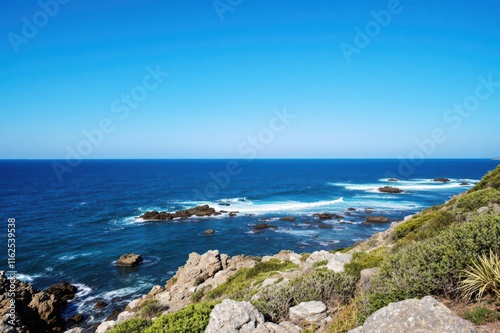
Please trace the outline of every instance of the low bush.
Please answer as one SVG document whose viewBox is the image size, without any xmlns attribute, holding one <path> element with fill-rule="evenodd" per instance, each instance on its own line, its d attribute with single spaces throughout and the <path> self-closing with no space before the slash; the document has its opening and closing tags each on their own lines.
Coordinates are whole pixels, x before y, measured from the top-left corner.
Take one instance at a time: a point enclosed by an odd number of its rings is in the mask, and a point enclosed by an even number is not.
<svg viewBox="0 0 500 333">
<path fill-rule="evenodd" d="M 177 312 L 161 316 L 155 320 L 151 326 L 142 332 L 149 333 L 177 333 L 181 332 L 186 333 L 203 333 L 209 321 L 210 313 L 217 303 L 203 303 L 197 304 L 190 305 L 183 309 Z"/>
<path fill-rule="evenodd" d="M 356 307 L 357 302 L 353 301 L 348 305 L 342 308 L 338 313 L 334 319 L 333 322 L 326 332 L 331 333 L 346 333 L 351 330 L 358 326 L 357 317 L 357 313 L 358 311 Z"/>
<path fill-rule="evenodd" d="M 244 268 L 239 270 L 224 283 L 209 292 L 206 296 L 207 300 L 214 300 L 223 296 L 229 298 L 236 300 L 242 300 L 248 298 L 252 284 L 258 280 L 267 277 L 277 271 L 282 271 L 293 268 L 299 267 L 289 261 L 282 262 L 276 259 L 273 259 L 268 262 L 257 262 L 253 268 Z"/>
<path fill-rule="evenodd" d="M 358 278 L 360 277 L 360 272 L 364 269 L 378 267 L 384 258 L 388 248 L 382 247 L 375 250 L 368 252 L 358 252 L 354 254 L 352 261 L 344 265 L 345 273 L 354 276 Z"/>
<path fill-rule="evenodd" d="M 500 313 L 499 313 L 484 306 L 477 306 L 472 309 L 468 311 L 463 314 L 463 318 L 472 322 L 477 325 L 481 325 L 487 322 L 493 322 L 500 319 Z"/>
<path fill-rule="evenodd" d="M 143 318 L 150 319 L 157 316 L 164 308 L 163 307 L 158 300 L 154 299 L 149 300 L 145 301 L 141 307 L 140 313 Z"/>
<path fill-rule="evenodd" d="M 441 232 L 436 236 L 420 242 L 409 245 L 401 249 L 397 253 L 387 256 L 380 265 L 381 270 L 378 276 L 374 280 L 370 289 L 362 296 L 360 304 L 364 317 L 385 306 L 389 303 L 411 298 L 418 298 L 428 295 L 444 295 L 452 297 L 458 296 L 457 287 L 464 270 L 477 256 L 490 251 L 496 252 L 500 251 L 500 215 L 484 215 L 473 218 L 466 224 L 454 224 Z"/>
<path fill-rule="evenodd" d="M 260 311 L 270 320 L 277 322 L 287 319 L 289 308 L 302 302 L 313 301 L 322 301 L 327 304 L 333 306 L 348 304 L 354 294 L 356 285 L 356 278 L 342 273 L 338 273 L 325 269 L 319 269 L 315 271 L 298 277 L 283 286 L 267 288 L 262 292 L 258 300 L 253 302 L 256 307 Z"/>
<path fill-rule="evenodd" d="M 431 219 L 435 217 L 435 213 L 429 213 L 427 214 L 422 214 L 416 215 L 407 221 L 404 222 L 397 226 L 394 231 L 393 238 L 396 240 L 402 239 L 410 233 L 417 230 Z"/>
<path fill-rule="evenodd" d="M 457 200 L 456 206 L 459 213 L 464 213 L 475 212 L 480 208 L 486 206 L 490 203 L 500 203 L 500 191 L 492 188 L 487 188 L 479 190 L 467 194 Z"/>
<path fill-rule="evenodd" d="M 460 290 L 463 292 L 464 296 L 470 299 L 474 297 L 480 300 L 484 294 L 489 294 L 499 299 L 500 299 L 500 259 L 497 253 L 493 253 L 490 248 L 490 255 L 484 254 L 477 260 L 473 261 L 471 265 L 464 271 L 465 279 L 460 282 Z"/>
<path fill-rule="evenodd" d="M 200 302 L 205 294 L 206 290 L 208 286 L 204 286 L 204 287 L 199 289 L 191 295 L 190 300 L 195 303 Z"/>
<path fill-rule="evenodd" d="M 472 192 L 480 190 L 487 188 L 493 188 L 500 191 L 500 166 L 499 167 L 498 165 L 496 169 L 491 171 L 485 175 L 482 179 L 474 188 L 469 191 Z"/>
<path fill-rule="evenodd" d="M 316 268 L 318 267 L 327 265 L 329 261 L 327 260 L 322 260 L 324 261 L 314 262 L 312 267 Z"/>
<path fill-rule="evenodd" d="M 144 319 L 140 318 L 135 318 L 123 322 L 113 327 L 108 333 L 141 333 L 145 331 L 151 325 L 151 321 L 149 320 Z"/>
</svg>

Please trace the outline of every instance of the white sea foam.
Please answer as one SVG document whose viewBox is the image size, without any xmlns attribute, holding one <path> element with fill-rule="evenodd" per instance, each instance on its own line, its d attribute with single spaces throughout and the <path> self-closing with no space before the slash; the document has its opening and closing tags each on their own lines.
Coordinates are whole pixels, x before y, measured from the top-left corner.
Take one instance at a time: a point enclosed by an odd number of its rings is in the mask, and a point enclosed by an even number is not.
<svg viewBox="0 0 500 333">
<path fill-rule="evenodd" d="M 278 230 L 273 230 L 277 233 L 283 233 L 292 235 L 297 236 L 313 236 L 317 234 L 317 231 L 313 230 L 287 229 L 276 229 Z"/>
<path fill-rule="evenodd" d="M 469 180 L 459 179 L 450 179 L 450 182 L 445 183 L 435 182 L 431 179 L 421 179 L 403 180 L 396 182 L 389 182 L 388 179 L 380 179 L 378 183 L 357 184 L 353 183 L 328 183 L 329 185 L 334 186 L 343 187 L 349 190 L 370 192 L 373 193 L 379 193 L 378 188 L 389 185 L 396 187 L 404 191 L 440 191 L 444 189 L 465 188 L 473 186 L 478 181 L 470 179 Z M 470 185 L 460 185 L 461 182 L 468 182 Z"/>
<path fill-rule="evenodd" d="M 74 283 L 73 285 L 77 287 L 77 292 L 75 296 L 75 299 L 86 297 L 88 295 L 92 292 L 92 288 L 84 284 L 80 283 Z"/>
<path fill-rule="evenodd" d="M 298 212 L 306 212 L 309 210 L 324 207 L 326 208 L 344 202 L 343 198 L 332 200 L 327 200 L 312 202 L 289 201 L 275 202 L 263 202 L 246 200 L 237 202 L 228 206 L 221 205 L 217 202 L 213 203 L 206 203 L 218 210 L 238 211 L 242 214 L 256 214 L 256 215 L 269 213 Z"/>
<path fill-rule="evenodd" d="M 27 274 L 19 273 L 15 275 L 17 279 L 23 281 L 23 282 L 32 283 L 34 280 L 43 276 L 44 275 L 39 273 L 37 274 L 30 274 L 32 275 Z"/>
<path fill-rule="evenodd" d="M 77 253 L 71 254 L 67 254 L 59 257 L 58 259 L 62 261 L 69 261 L 80 258 L 96 255 L 101 253 L 101 251 L 95 251 L 91 252 Z"/>
</svg>

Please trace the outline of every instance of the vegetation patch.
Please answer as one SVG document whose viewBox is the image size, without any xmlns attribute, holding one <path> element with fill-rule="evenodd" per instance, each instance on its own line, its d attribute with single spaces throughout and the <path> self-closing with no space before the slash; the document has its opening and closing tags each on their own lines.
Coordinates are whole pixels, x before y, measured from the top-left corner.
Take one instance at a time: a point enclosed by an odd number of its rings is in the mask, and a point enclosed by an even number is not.
<svg viewBox="0 0 500 333">
<path fill-rule="evenodd" d="M 385 246 L 380 248 L 376 249 L 369 252 L 358 252 L 353 254 L 353 258 L 351 262 L 344 265 L 345 273 L 353 276 L 359 279 L 360 273 L 363 269 L 378 267 L 384 258 L 387 254 L 388 250 Z"/>
<path fill-rule="evenodd" d="M 397 253 L 390 255 L 383 260 L 380 266 L 381 270 L 378 276 L 374 280 L 370 289 L 363 297 L 360 307 L 365 317 L 390 303 L 411 298 L 420 298 L 427 295 L 442 295 L 452 297 L 460 296 L 457 287 L 464 270 L 473 263 L 474 258 L 491 250 L 497 253 L 500 249 L 500 215 L 483 215 L 475 217 L 465 224 L 453 224 L 436 236 L 426 240 L 412 244 L 400 249 Z"/>
<path fill-rule="evenodd" d="M 203 333 L 209 321 L 210 313 L 217 303 L 211 302 L 213 303 L 203 303 L 190 305 L 183 309 L 177 312 L 161 316 L 154 321 L 152 325 L 142 332 L 149 333 L 176 333 L 180 332 L 187 333 Z"/>
<path fill-rule="evenodd" d="M 268 262 L 257 262 L 253 268 L 244 268 L 239 270 L 235 274 L 228 278 L 228 280 L 211 291 L 207 294 L 206 298 L 210 300 L 214 300 L 223 296 L 231 299 L 240 301 L 246 299 L 252 291 L 254 293 L 258 290 L 251 291 L 251 286 L 258 280 L 262 280 L 278 271 L 283 271 L 294 268 L 298 268 L 298 265 L 294 264 L 289 261 L 282 262 L 276 259 L 273 259 Z"/>
<path fill-rule="evenodd" d="M 140 311 L 141 317 L 148 319 L 150 319 L 157 316 L 160 312 L 162 312 L 164 308 L 157 299 L 151 299 L 146 301 L 145 301 L 142 306 Z"/>
<path fill-rule="evenodd" d="M 356 278 L 342 273 L 338 273 L 325 269 L 319 269 L 309 273 L 305 274 L 290 281 L 289 283 L 279 287 L 267 288 L 262 292 L 258 300 L 253 302 L 257 309 L 265 315 L 269 319 L 275 322 L 286 320 L 288 316 L 289 308 L 302 302 L 313 301 L 322 301 L 326 304 L 332 306 L 344 305 L 349 303 L 354 294 L 356 286 Z"/>
<path fill-rule="evenodd" d="M 150 320 L 139 318 L 135 318 L 123 322 L 113 327 L 109 332 L 110 333 L 141 333 L 145 331 L 148 327 L 150 327 L 152 322 Z"/>
<path fill-rule="evenodd" d="M 496 311 L 490 309 L 484 306 L 477 306 L 463 314 L 463 318 L 472 322 L 477 325 L 482 325 L 485 323 L 500 320 L 500 313 Z"/>
<path fill-rule="evenodd" d="M 468 192 L 472 192 L 488 188 L 493 188 L 500 191 L 500 166 L 497 166 L 496 170 L 491 171 L 485 175 L 479 183 L 472 189 Z"/>
<path fill-rule="evenodd" d="M 461 213 L 466 213 L 478 211 L 477 210 L 482 207 L 487 206 L 491 203 L 500 203 L 500 191 L 493 188 L 485 188 L 468 194 L 458 199 L 456 203 L 457 211 Z"/>
</svg>

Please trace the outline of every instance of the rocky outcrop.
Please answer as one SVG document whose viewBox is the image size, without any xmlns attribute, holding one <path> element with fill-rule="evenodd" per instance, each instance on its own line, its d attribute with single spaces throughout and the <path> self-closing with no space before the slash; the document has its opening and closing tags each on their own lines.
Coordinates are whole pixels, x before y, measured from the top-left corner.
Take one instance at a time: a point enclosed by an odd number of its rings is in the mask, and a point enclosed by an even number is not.
<svg viewBox="0 0 500 333">
<path fill-rule="evenodd" d="M 256 328 L 265 322 L 264 317 L 250 302 L 238 302 L 231 300 L 224 300 L 223 302 L 215 306 L 210 315 L 210 321 L 204 333 L 231 333 L 235 332 L 246 333 L 253 333 Z"/>
<path fill-rule="evenodd" d="M 303 302 L 289 309 L 289 317 L 291 321 L 297 324 L 314 323 L 319 325 L 323 325 L 325 320 L 328 316 L 327 311 L 327 306 L 323 302 L 317 301 L 311 301 L 309 302 Z"/>
<path fill-rule="evenodd" d="M 380 223 L 386 223 L 390 222 L 390 219 L 384 216 L 370 216 L 366 218 L 365 224 Z"/>
<path fill-rule="evenodd" d="M 326 213 L 315 213 L 317 214 L 313 214 L 313 216 L 318 217 L 318 218 L 323 220 L 330 219 L 340 219 L 344 217 L 336 214 Z"/>
<path fill-rule="evenodd" d="M 215 233 L 215 230 L 211 229 L 208 229 L 204 231 L 204 234 L 209 235 L 211 235 Z"/>
<path fill-rule="evenodd" d="M 469 322 L 455 315 L 446 307 L 430 296 L 426 296 L 420 300 L 412 299 L 390 304 L 371 315 L 362 326 L 348 332 L 351 333 L 399 333 L 403 332 L 410 333 L 433 332 L 448 333 L 475 333 L 476 331 L 473 325 Z"/>
<path fill-rule="evenodd" d="M 296 221 L 296 218 L 291 216 L 286 216 L 288 217 L 284 217 L 280 218 L 281 221 L 285 221 L 292 222 Z"/>
<path fill-rule="evenodd" d="M 383 187 L 378 188 L 378 191 L 383 193 L 387 193 L 396 194 L 401 193 L 404 191 L 396 187 L 390 186 L 385 186 Z"/>
<path fill-rule="evenodd" d="M 462 186 L 466 186 L 470 185 L 470 184 L 466 182 L 462 182 L 458 185 Z"/>
<path fill-rule="evenodd" d="M 322 250 L 320 251 L 316 251 L 311 254 L 306 260 L 305 265 L 312 267 L 315 263 L 324 262 L 326 261 L 326 267 L 330 270 L 337 272 L 341 272 L 344 271 L 344 264 L 349 262 L 353 259 L 351 254 L 337 252 L 335 253 L 331 253 L 327 251 Z"/>
<path fill-rule="evenodd" d="M 52 286 L 44 291 L 37 290 L 27 283 L 18 280 L 14 278 L 7 278 L 2 271 L 0 274 L 0 318 L 2 318 L 0 325 L 2 327 L 1 332 L 28 332 L 33 333 L 51 331 L 60 331 L 64 329 L 66 323 L 61 314 L 67 301 L 73 298 L 76 294 L 77 288 L 66 282 Z M 15 289 L 15 302 L 14 307 L 11 307 L 11 299 L 7 296 Z M 14 320 L 16 326 L 14 330 L 11 325 L 9 330 L 2 330 L 8 328 L 9 320 Z"/>
<path fill-rule="evenodd" d="M 268 229 L 277 229 L 277 226 L 272 225 L 263 223 L 258 223 L 260 224 L 256 224 L 253 229 L 257 230 Z"/>
<path fill-rule="evenodd" d="M 121 256 L 120 257 L 117 261 L 116 264 L 118 266 L 136 266 L 140 264 L 143 260 L 142 256 L 138 254 L 130 253 L 132 254 L 125 254 Z"/>
<path fill-rule="evenodd" d="M 262 262 L 268 262 L 273 259 L 277 259 L 281 261 L 289 261 L 295 264 L 300 266 L 302 263 L 301 259 L 301 255 L 294 252 L 290 250 L 283 250 L 279 252 L 279 253 L 272 256 L 266 256 L 262 257 Z"/>
<path fill-rule="evenodd" d="M 157 299 L 165 310 L 164 313 L 169 313 L 177 311 L 183 308 L 190 303 L 190 296 L 194 293 L 202 289 L 208 291 L 218 286 L 224 282 L 241 268 L 252 267 L 255 265 L 255 261 L 250 257 L 238 256 L 230 257 L 225 254 L 221 254 L 216 250 L 209 251 L 201 255 L 196 253 L 191 253 L 185 265 L 178 268 L 177 272 L 167 283 L 164 287 L 160 286 L 154 286 L 148 294 L 130 302 L 126 308 L 127 312 L 137 312 L 145 301 L 152 299 Z"/>
<path fill-rule="evenodd" d="M 188 218 L 194 216 L 202 217 L 203 216 L 209 216 L 216 215 L 215 209 L 210 207 L 207 205 L 201 205 L 203 206 L 198 206 L 190 209 L 177 211 L 178 212 L 173 213 L 153 211 L 149 211 L 141 215 L 140 218 L 147 220 L 171 220 L 175 218 Z"/>
<path fill-rule="evenodd" d="M 390 178 L 386 181 L 391 182 L 398 182 L 399 180 L 395 178 Z"/>
<path fill-rule="evenodd" d="M 432 181 L 437 182 L 445 183 L 450 182 L 450 179 L 446 178 L 437 178 Z"/>
<path fill-rule="evenodd" d="M 69 283 L 65 281 L 61 282 L 63 283 L 52 285 L 44 291 L 46 292 L 54 295 L 60 307 L 65 306 L 67 302 L 75 297 L 77 292 L 77 287 L 72 285 Z"/>
<path fill-rule="evenodd" d="M 299 327 L 289 322 L 285 322 L 278 324 L 268 322 L 266 323 L 263 315 L 249 302 L 238 302 L 228 299 L 215 306 L 210 315 L 210 320 L 208 325 L 205 330 L 205 333 L 300 333 L 301 331 Z"/>
</svg>

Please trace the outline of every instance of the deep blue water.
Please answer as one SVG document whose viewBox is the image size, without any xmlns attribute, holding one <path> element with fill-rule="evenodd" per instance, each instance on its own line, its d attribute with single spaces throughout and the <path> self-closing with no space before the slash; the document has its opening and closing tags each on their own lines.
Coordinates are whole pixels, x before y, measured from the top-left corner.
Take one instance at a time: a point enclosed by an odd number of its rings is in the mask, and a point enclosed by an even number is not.
<svg viewBox="0 0 500 333">
<path fill-rule="evenodd" d="M 238 160 L 236 165 L 227 160 L 93 160 L 85 161 L 58 180 L 52 166 L 53 161 L 5 161 L 0 161 L 0 204 L 5 230 L 1 232 L 2 244 L 6 244 L 6 222 L 8 218 L 16 218 L 16 269 L 20 278 L 40 288 L 66 280 L 80 287 L 79 297 L 74 301 L 73 309 L 92 315 L 91 307 L 100 299 L 122 304 L 133 297 L 146 292 L 155 284 L 164 284 L 186 260 L 191 251 L 202 253 L 214 248 L 228 254 L 269 255 L 285 249 L 303 252 L 344 247 L 384 229 L 389 225 L 364 226 L 365 208 L 373 208 L 376 215 L 385 215 L 395 221 L 430 206 L 440 204 L 471 186 L 459 186 L 462 181 L 476 183 L 486 172 L 495 168 L 499 162 L 490 160 L 429 160 L 413 170 L 398 176 L 401 170 L 400 160 Z M 193 207 L 204 202 L 219 210 L 240 211 L 237 217 L 194 218 L 169 222 L 144 222 L 136 217 L 149 209 L 173 211 Z M 142 266 L 130 269 L 117 268 L 112 264 L 122 253 L 139 252 L 147 260 Z M 319 228 L 312 213 L 330 212 L 346 216 L 343 220 L 327 221 L 333 228 Z M 256 235 L 251 228 L 263 217 L 276 217 L 268 223 L 278 226 L 278 230 L 266 230 Z M 396 195 L 378 193 L 376 189 L 384 184 L 401 187 L 407 193 Z M 451 178 L 451 183 L 440 184 L 430 181 L 438 177 Z M 275 218 L 291 215 L 297 218 L 296 222 L 283 222 Z M 352 217 L 344 215 L 348 206 L 358 209 Z M 216 234 L 209 236 L 202 234 L 208 228 L 216 229 Z M 403 180 L 395 184 L 385 181 L 390 176 Z M 8 270 L 6 259 L 0 269 Z M 227 175 L 228 168 L 234 175 Z"/>
</svg>

